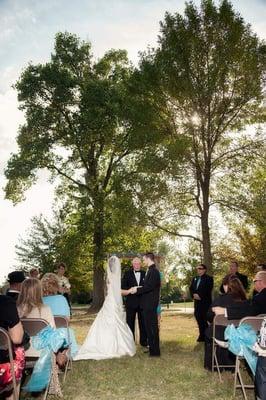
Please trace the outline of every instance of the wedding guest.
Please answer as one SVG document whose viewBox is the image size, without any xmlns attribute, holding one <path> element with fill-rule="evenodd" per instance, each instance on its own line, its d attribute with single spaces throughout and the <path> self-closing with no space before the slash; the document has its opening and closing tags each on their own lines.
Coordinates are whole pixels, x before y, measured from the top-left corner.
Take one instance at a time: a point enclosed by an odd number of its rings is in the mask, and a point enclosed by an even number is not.
<svg viewBox="0 0 266 400">
<path fill-rule="evenodd" d="M 55 328 L 55 324 L 53 315 L 51 311 L 50 307 L 44 304 L 42 298 L 42 289 L 41 284 L 39 280 L 35 278 L 27 278 L 22 284 L 20 293 L 17 301 L 17 305 L 18 311 L 20 318 L 40 318 L 46 320 L 51 326 Z M 26 356 L 32 357 L 39 356 L 40 352 L 36 350 L 31 346 L 26 352 Z"/>
<path fill-rule="evenodd" d="M 258 264 L 256 268 L 256 272 L 265 271 L 266 271 L 266 264 L 265 264 L 261 263 L 263 264 Z M 252 294 L 253 297 L 257 294 L 259 293 L 257 291 L 254 287 Z"/>
<path fill-rule="evenodd" d="M 11 297 L 16 301 L 18 298 L 20 291 L 22 282 L 25 280 L 25 276 L 23 271 L 14 271 L 8 274 L 8 276 L 9 288 L 6 293 L 7 296 Z"/>
<path fill-rule="evenodd" d="M 140 302 L 141 298 L 136 294 L 128 294 L 125 301 L 126 315 L 126 321 L 132 332 L 135 339 L 135 326 L 136 316 L 138 317 L 138 321 L 140 337 L 140 345 L 146 348 L 147 344 L 147 336 L 144 321 L 143 314 L 140 306 Z M 145 275 L 145 271 L 141 270 L 141 261 L 139 257 L 135 257 L 132 261 L 132 268 L 124 273 L 121 286 L 122 290 L 122 295 L 124 290 L 127 290 L 134 286 L 143 286 Z"/>
<path fill-rule="evenodd" d="M 58 294 L 59 290 L 59 283 L 57 275 L 53 273 L 46 273 L 41 279 L 43 294 L 43 302 L 50 307 L 53 315 L 63 316 L 70 320 L 70 308 L 64 296 L 60 294 Z M 68 331 L 65 328 L 64 333 L 66 337 L 66 340 L 68 340 L 68 332 L 70 337 L 70 343 L 71 356 L 73 357 L 76 353 L 78 351 L 78 347 L 73 329 L 69 327 Z"/>
<path fill-rule="evenodd" d="M 238 278 L 234 275 L 227 274 L 224 278 L 222 283 L 223 285 L 224 293 L 219 295 L 213 302 L 207 314 L 208 321 L 211 323 L 207 328 L 205 332 L 205 345 L 204 364 L 204 368 L 211 370 L 212 366 L 212 351 L 213 321 L 215 314 L 212 310 L 212 308 L 217 306 L 224 307 L 230 306 L 234 304 L 238 304 L 239 308 L 245 309 L 248 303 L 245 291 L 242 284 Z M 218 348 L 216 354 L 218 359 L 218 363 L 222 365 L 233 365 L 235 358 L 232 353 L 227 350 L 229 349 Z M 224 340 L 224 334 L 225 328 L 224 326 L 216 325 L 215 332 L 215 337 L 220 340 Z"/>
<path fill-rule="evenodd" d="M 24 333 L 22 325 L 19 318 L 16 306 L 15 300 L 8 296 L 0 295 L 0 327 L 8 331 L 10 337 L 14 347 L 14 355 L 15 377 L 19 388 L 22 375 L 24 369 L 25 361 L 25 356 L 24 349 L 22 345 Z M 8 353 L 5 349 L 0 349 L 0 393 L 5 392 L 5 390 L 12 381 L 12 377 Z M 6 393 L 5 400 L 12 400 L 15 398 L 10 390 Z"/>
<path fill-rule="evenodd" d="M 193 278 L 191 284 L 189 288 L 191 296 L 194 301 L 194 315 L 198 325 L 199 333 L 198 342 L 205 342 L 205 331 L 208 325 L 207 320 L 207 313 L 212 301 L 213 278 L 207 274 L 207 267 L 203 264 L 199 264 L 196 268 L 197 276 Z"/>
<path fill-rule="evenodd" d="M 232 305 L 227 307 L 214 307 L 213 310 L 216 315 L 224 315 L 230 319 L 240 319 L 247 316 L 252 316 L 260 314 L 266 314 L 266 271 L 257 272 L 253 281 L 254 283 L 255 289 L 257 293 L 252 299 L 252 300 L 244 309 L 237 304 Z"/>
<path fill-rule="evenodd" d="M 69 318 L 70 316 L 70 309 L 67 301 L 62 294 L 58 294 L 60 290 L 59 281 L 58 276 L 53 273 L 45 273 L 41 280 L 43 295 L 43 302 L 50 307 L 53 315 L 60 315 L 65 316 Z"/>
<path fill-rule="evenodd" d="M 71 286 L 71 285 L 68 279 L 65 275 L 66 269 L 66 265 L 62 262 L 58 264 L 57 271 L 57 275 L 59 283 L 59 291 L 66 299 L 70 308 L 71 308 L 70 300 Z"/>
<path fill-rule="evenodd" d="M 241 282 L 245 290 L 247 290 L 249 285 L 248 281 L 248 277 L 245 275 L 240 273 L 239 270 L 239 266 L 237 261 L 232 261 L 230 264 L 228 274 L 236 275 L 237 277 Z M 220 288 L 220 292 L 223 293 L 224 293 L 223 285 L 221 284 Z"/>
</svg>

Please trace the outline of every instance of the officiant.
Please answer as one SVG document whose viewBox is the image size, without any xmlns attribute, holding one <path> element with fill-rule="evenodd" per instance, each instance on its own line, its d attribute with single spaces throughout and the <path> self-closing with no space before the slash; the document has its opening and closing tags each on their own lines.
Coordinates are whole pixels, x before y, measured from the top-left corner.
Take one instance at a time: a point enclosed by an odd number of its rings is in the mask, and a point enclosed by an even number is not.
<svg viewBox="0 0 266 400">
<path fill-rule="evenodd" d="M 125 302 L 126 312 L 126 321 L 132 332 L 135 339 L 135 327 L 136 315 L 138 318 L 138 322 L 140 334 L 140 345 L 146 348 L 147 344 L 147 336 L 144 323 L 142 312 L 140 306 L 140 296 L 133 294 L 129 294 L 126 298 Z M 145 275 L 145 271 L 141 269 L 141 262 L 140 258 L 136 257 L 132 261 L 132 266 L 130 270 L 126 271 L 122 279 L 122 283 L 121 288 L 127 290 L 133 287 L 138 286 L 142 286 L 144 281 Z"/>
</svg>

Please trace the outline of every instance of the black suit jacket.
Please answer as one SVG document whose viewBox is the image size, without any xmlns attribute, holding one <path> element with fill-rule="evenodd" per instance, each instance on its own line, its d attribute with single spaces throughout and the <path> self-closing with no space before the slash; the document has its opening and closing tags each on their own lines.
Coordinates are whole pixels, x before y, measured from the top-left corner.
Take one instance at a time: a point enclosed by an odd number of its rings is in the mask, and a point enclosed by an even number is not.
<svg viewBox="0 0 266 400">
<path fill-rule="evenodd" d="M 216 307 L 217 306 L 226 308 L 232 306 L 237 305 L 238 309 L 240 310 L 244 310 L 249 306 L 249 302 L 250 301 L 246 300 L 240 302 L 235 300 L 231 293 L 224 293 L 226 294 L 221 294 L 216 298 L 215 298 L 210 307 L 207 314 L 207 321 L 212 322 L 214 318 L 215 314 L 212 310 L 212 307 Z"/>
<path fill-rule="evenodd" d="M 198 294 L 201 299 L 202 300 L 194 300 L 195 304 L 195 306 L 201 306 L 205 308 L 207 308 L 211 305 L 212 301 L 212 300 L 213 278 L 207 274 L 203 274 L 201 277 L 200 283 L 197 289 L 197 283 L 198 277 L 194 277 L 191 282 L 191 284 L 189 288 L 191 296 L 193 299 L 193 294 Z"/>
<path fill-rule="evenodd" d="M 141 270 L 140 272 L 141 276 L 139 285 L 136 280 L 133 268 L 130 268 L 132 269 L 126 271 L 123 276 L 122 281 L 121 288 L 125 290 L 127 290 L 135 286 L 143 286 L 144 282 L 145 275 L 145 271 Z M 132 295 L 130 294 L 125 297 L 125 304 L 126 308 L 138 308 L 140 305 L 140 297 L 136 294 Z"/>
<path fill-rule="evenodd" d="M 237 271 L 234 275 L 240 280 L 245 290 L 247 290 L 249 285 L 248 281 L 248 277 L 245 275 L 238 272 Z M 223 293 L 225 293 L 224 290 L 222 283 L 220 287 L 220 292 Z"/>
<path fill-rule="evenodd" d="M 266 314 L 266 288 L 263 289 L 263 290 L 255 295 L 252 300 L 245 308 L 246 309 L 241 308 L 238 304 L 227 307 L 227 311 L 228 319 L 240 319 L 247 316 L 252 316 L 260 314 Z"/>
<path fill-rule="evenodd" d="M 149 268 L 144 279 L 142 287 L 137 289 L 137 295 L 140 296 L 140 305 L 143 310 L 153 310 L 157 308 L 159 303 L 161 281 L 160 274 L 154 263 Z"/>
<path fill-rule="evenodd" d="M 10 290 L 8 289 L 6 293 L 6 295 L 12 298 L 16 301 L 17 301 L 19 294 L 19 292 Z"/>
</svg>

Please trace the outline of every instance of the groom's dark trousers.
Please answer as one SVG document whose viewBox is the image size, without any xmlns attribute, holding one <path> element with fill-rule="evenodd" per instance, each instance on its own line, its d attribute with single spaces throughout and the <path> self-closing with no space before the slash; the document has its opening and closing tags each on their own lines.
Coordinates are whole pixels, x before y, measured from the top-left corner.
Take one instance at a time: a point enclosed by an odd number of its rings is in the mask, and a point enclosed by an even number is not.
<svg viewBox="0 0 266 400">
<path fill-rule="evenodd" d="M 148 340 L 150 356 L 160 356 L 159 335 L 158 319 L 157 312 L 157 308 L 159 303 L 160 289 L 161 283 L 160 274 L 154 263 L 149 268 L 146 274 L 142 287 L 137 289 L 137 295 L 140 296 L 140 305 L 143 312 L 144 319 Z"/>
<path fill-rule="evenodd" d="M 126 310 L 126 321 L 132 332 L 135 338 L 135 326 L 136 316 L 138 316 L 138 320 L 140 337 L 140 344 L 143 346 L 147 346 L 147 336 L 144 321 L 143 313 L 140 307 L 140 302 L 141 298 L 135 294 L 131 295 L 126 296 L 125 304 Z M 130 270 L 126 271 L 122 279 L 122 283 L 121 288 L 127 290 L 132 287 L 137 286 L 142 286 L 144 281 L 145 275 L 145 271 L 139 271 L 140 277 L 139 285 L 132 267 Z"/>
</svg>

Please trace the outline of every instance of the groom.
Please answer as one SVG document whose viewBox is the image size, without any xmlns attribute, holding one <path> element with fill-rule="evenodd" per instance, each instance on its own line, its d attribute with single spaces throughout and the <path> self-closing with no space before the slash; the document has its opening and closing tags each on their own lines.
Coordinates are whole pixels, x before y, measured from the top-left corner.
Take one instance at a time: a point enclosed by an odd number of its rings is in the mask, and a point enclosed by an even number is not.
<svg viewBox="0 0 266 400">
<path fill-rule="evenodd" d="M 132 288 L 131 294 L 135 293 L 139 296 L 141 296 L 140 301 L 140 306 L 143 313 L 144 321 L 148 339 L 149 351 L 151 357 L 156 357 L 160 356 L 159 337 L 159 332 L 157 312 L 157 308 L 159 303 L 160 289 L 161 281 L 159 272 L 155 265 L 155 257 L 153 253 L 146 253 L 143 257 L 143 263 L 148 267 L 145 278 L 143 282 L 143 286 L 139 288 Z"/>
</svg>

